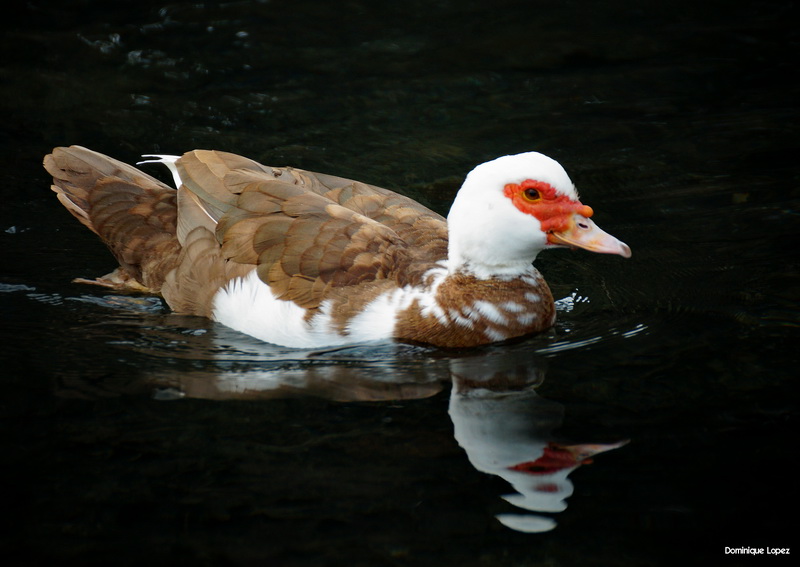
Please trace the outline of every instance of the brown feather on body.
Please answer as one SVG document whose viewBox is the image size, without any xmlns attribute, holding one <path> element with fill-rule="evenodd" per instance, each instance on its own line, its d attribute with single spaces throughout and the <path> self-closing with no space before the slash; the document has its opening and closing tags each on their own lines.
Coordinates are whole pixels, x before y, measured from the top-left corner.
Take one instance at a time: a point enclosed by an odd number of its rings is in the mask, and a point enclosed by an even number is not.
<svg viewBox="0 0 800 567">
<path fill-rule="evenodd" d="M 45 168 L 53 177 L 53 188 L 59 199 L 73 215 L 102 239 L 120 263 L 120 268 L 111 274 L 97 279 L 94 283 L 115 288 L 158 293 L 167 272 L 174 267 L 181 248 L 175 235 L 177 218 L 176 191 L 150 176 L 133 167 L 82 147 L 73 146 L 68 148 L 57 148 L 43 160 Z"/>
<path fill-rule="evenodd" d="M 395 277 L 402 285 L 418 283 L 426 270 L 447 257 L 447 226 L 443 217 L 392 191 L 343 178 L 288 168 L 274 168 L 225 152 L 197 150 L 184 154 L 176 163 L 184 185 L 176 191 L 138 169 L 88 149 L 74 146 L 54 149 L 44 160 L 45 167 L 54 179 L 53 189 L 67 209 L 105 242 L 121 265 L 117 271 L 93 282 L 122 289 L 160 293 L 174 310 L 208 316 L 213 293 L 232 279 L 255 269 L 278 297 L 315 310 L 331 288 L 343 288 Z"/>
</svg>

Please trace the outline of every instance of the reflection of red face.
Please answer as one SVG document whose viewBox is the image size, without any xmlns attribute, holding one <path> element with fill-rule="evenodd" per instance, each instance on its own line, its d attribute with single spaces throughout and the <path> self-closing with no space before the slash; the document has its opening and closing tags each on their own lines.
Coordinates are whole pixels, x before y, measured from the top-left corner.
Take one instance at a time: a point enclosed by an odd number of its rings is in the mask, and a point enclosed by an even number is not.
<svg viewBox="0 0 800 567">
<path fill-rule="evenodd" d="M 547 183 L 530 179 L 526 180 L 519 184 L 510 183 L 504 186 L 504 195 L 509 198 L 517 209 L 526 214 L 532 215 L 540 221 L 542 231 L 548 233 L 565 231 L 569 228 L 571 218 L 575 213 L 587 218 L 593 216 L 593 211 L 590 207 L 557 192 L 555 188 Z"/>
<path fill-rule="evenodd" d="M 551 443 L 544 449 L 542 454 L 537 460 L 516 464 L 508 469 L 535 475 L 546 474 L 551 474 L 563 469 L 591 463 L 591 459 L 578 457 L 568 448 Z"/>
</svg>

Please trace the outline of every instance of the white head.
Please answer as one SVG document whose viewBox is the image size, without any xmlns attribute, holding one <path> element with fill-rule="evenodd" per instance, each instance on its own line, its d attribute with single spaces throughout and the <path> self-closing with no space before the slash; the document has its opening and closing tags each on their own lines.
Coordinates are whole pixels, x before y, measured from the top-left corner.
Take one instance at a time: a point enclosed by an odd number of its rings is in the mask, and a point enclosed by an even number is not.
<svg viewBox="0 0 800 567">
<path fill-rule="evenodd" d="M 580 203 L 577 192 L 567 173 L 558 162 L 536 151 L 514 155 L 504 156 L 478 166 L 469 173 L 455 199 L 448 216 L 450 269 L 467 271 L 481 278 L 516 276 L 530 271 L 532 262 L 542 249 L 555 247 L 579 247 L 598 252 L 630 256 L 630 249 L 623 243 L 601 230 L 590 219 L 593 209 Z"/>
</svg>

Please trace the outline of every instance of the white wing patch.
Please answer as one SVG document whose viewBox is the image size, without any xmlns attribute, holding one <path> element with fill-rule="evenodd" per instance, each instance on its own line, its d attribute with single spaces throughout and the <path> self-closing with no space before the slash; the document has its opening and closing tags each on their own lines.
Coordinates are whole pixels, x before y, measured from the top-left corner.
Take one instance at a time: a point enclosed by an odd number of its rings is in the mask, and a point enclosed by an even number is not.
<svg viewBox="0 0 800 567">
<path fill-rule="evenodd" d="M 180 188 L 182 182 L 175 162 L 181 157 L 181 156 L 148 154 L 141 156 L 147 158 L 158 158 L 154 159 L 144 160 L 136 163 L 139 165 L 149 163 L 160 163 L 166 166 L 171 172 L 176 189 Z"/>
</svg>

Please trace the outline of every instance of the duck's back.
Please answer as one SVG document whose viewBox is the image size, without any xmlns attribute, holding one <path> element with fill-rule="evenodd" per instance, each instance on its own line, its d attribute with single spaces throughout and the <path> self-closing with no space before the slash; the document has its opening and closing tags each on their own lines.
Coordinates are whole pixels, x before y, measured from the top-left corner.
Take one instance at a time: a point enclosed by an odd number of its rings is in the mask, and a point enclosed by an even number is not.
<svg viewBox="0 0 800 567">
<path fill-rule="evenodd" d="M 412 284 L 433 264 L 444 259 L 447 253 L 447 222 L 439 215 L 410 199 L 388 190 L 347 179 L 290 168 L 273 168 L 236 155 L 214 151 L 195 150 L 184 155 L 174 163 L 189 198 L 179 196 L 178 235 L 182 239 L 198 226 L 214 232 L 221 260 L 256 269 L 259 277 L 279 299 L 290 301 L 305 309 L 315 309 L 336 289 L 351 288 L 378 281 L 399 286 Z"/>
<path fill-rule="evenodd" d="M 388 190 L 347 179 L 290 168 L 273 168 L 234 154 L 196 149 L 178 158 L 162 158 L 181 181 L 177 191 L 130 166 L 82 147 L 58 148 L 45 158 L 45 166 L 54 178 L 54 188 L 63 204 L 78 218 L 104 240 L 120 262 L 120 270 L 95 282 L 160 293 L 175 311 L 211 315 L 214 294 L 232 280 L 254 271 L 278 299 L 289 301 L 305 309 L 315 310 L 327 298 L 361 286 L 365 289 L 415 285 L 429 268 L 447 257 L 447 222 L 439 215 L 412 200 Z"/>
</svg>

